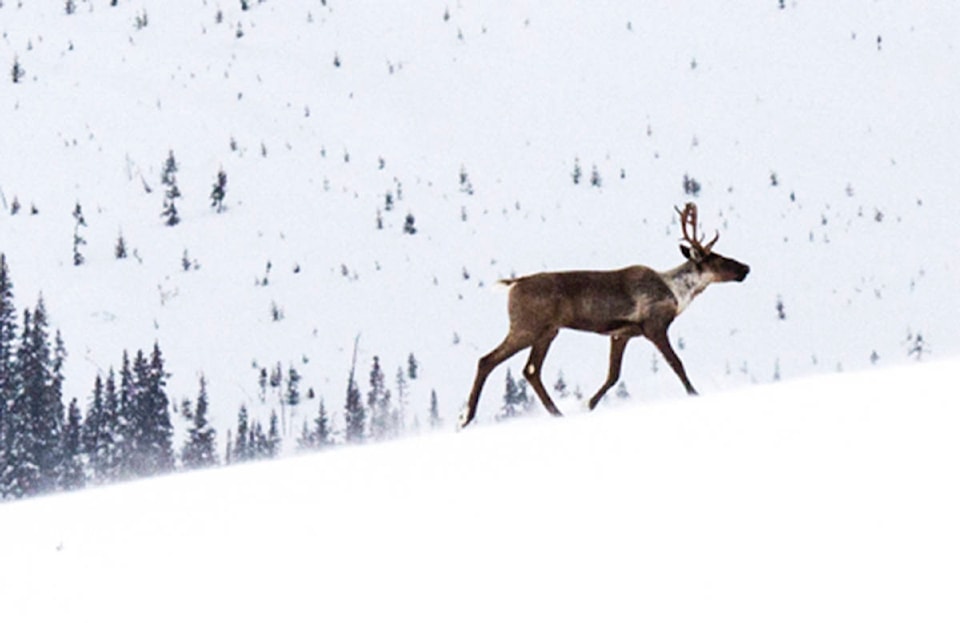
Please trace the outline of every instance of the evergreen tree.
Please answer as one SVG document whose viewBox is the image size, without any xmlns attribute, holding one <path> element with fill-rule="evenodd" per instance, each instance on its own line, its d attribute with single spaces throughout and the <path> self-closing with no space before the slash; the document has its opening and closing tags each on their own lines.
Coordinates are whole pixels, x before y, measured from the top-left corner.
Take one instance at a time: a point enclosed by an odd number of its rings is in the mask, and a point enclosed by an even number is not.
<svg viewBox="0 0 960 623">
<path fill-rule="evenodd" d="M 108 480 L 108 468 L 110 452 L 113 447 L 112 432 L 109 427 L 103 380 L 99 374 L 95 378 L 93 393 L 83 425 L 82 432 L 82 442 L 84 451 L 87 455 L 89 468 L 95 481 L 100 482 Z"/>
<path fill-rule="evenodd" d="M 407 368 L 407 373 L 410 380 L 416 380 L 418 376 L 419 368 L 419 363 L 412 352 L 408 355 Z"/>
<path fill-rule="evenodd" d="M 371 436 L 379 440 L 394 436 L 397 430 L 392 420 L 390 409 L 390 393 L 385 384 L 384 375 L 377 356 L 374 356 L 370 376 L 370 388 L 367 398 L 367 406 L 369 410 L 370 418 Z"/>
<path fill-rule="evenodd" d="M 309 422 L 305 419 L 303 422 L 300 436 L 297 440 L 297 446 L 299 450 L 310 450 L 316 448 L 316 442 L 313 431 L 310 428 Z"/>
<path fill-rule="evenodd" d="M 404 233 L 412 235 L 417 233 L 417 229 L 415 225 L 415 218 L 409 211 L 405 218 L 404 222 L 403 231 Z"/>
<path fill-rule="evenodd" d="M 102 475 L 106 480 L 116 480 L 120 478 L 124 459 L 122 454 L 124 430 L 121 426 L 120 398 L 117 389 L 115 373 L 111 366 L 104 388 L 103 405 L 104 409 L 103 414 L 104 418 L 101 428 L 100 439 L 98 443 L 98 452 L 100 456 Z"/>
<path fill-rule="evenodd" d="M 136 441 L 138 416 L 137 411 L 139 389 L 136 384 L 128 352 L 124 350 L 122 357 L 119 391 L 117 395 L 117 406 L 115 428 L 116 436 L 114 440 L 116 460 L 113 476 L 119 478 L 134 474 L 137 448 Z"/>
<path fill-rule="evenodd" d="M 271 415 L 264 453 L 265 458 L 274 458 L 280 454 L 282 441 L 280 436 L 279 427 L 279 420 L 275 410 Z"/>
<path fill-rule="evenodd" d="M 216 465 L 218 461 L 216 450 L 216 432 L 207 418 L 208 402 L 205 377 L 200 376 L 200 386 L 195 414 L 189 407 L 189 402 L 186 402 L 183 415 L 191 424 L 186 441 L 181 454 L 181 460 L 184 467 L 190 469 Z"/>
<path fill-rule="evenodd" d="M 237 435 L 233 452 L 233 460 L 236 462 L 242 462 L 252 459 L 251 449 L 248 444 L 249 424 L 249 416 L 245 405 L 242 405 L 238 413 Z"/>
<path fill-rule="evenodd" d="M 85 485 L 86 481 L 83 446 L 81 436 L 81 410 L 75 398 L 70 401 L 67 413 L 67 418 L 63 433 L 62 446 L 62 460 L 59 472 L 59 489 L 70 490 L 81 488 Z"/>
<path fill-rule="evenodd" d="M 81 266 L 86 260 L 79 249 L 87 244 L 86 240 L 80 235 L 80 227 L 87 227 L 80 203 L 76 203 L 73 215 L 75 222 L 73 242 L 73 262 L 74 266 Z"/>
<path fill-rule="evenodd" d="M 126 242 L 123 236 L 122 232 L 120 232 L 114 249 L 114 253 L 115 259 L 124 259 L 127 257 L 127 253 Z"/>
<path fill-rule="evenodd" d="M 501 418 L 508 418 L 518 416 L 518 408 L 522 403 L 522 396 L 520 388 L 517 383 L 513 378 L 512 371 L 508 368 L 506 375 L 505 386 L 505 390 L 503 398 L 503 406 L 501 412 Z"/>
<path fill-rule="evenodd" d="M 436 428 L 440 427 L 442 422 L 440 417 L 436 392 L 432 388 L 430 396 L 430 402 L 429 419 L 431 428 Z"/>
<path fill-rule="evenodd" d="M 225 197 L 227 178 L 226 174 L 221 167 L 218 172 L 216 181 L 213 186 L 210 197 L 212 202 L 210 206 L 215 209 L 217 213 L 223 213 L 226 209 L 223 202 Z"/>
<path fill-rule="evenodd" d="M 396 399 L 394 408 L 392 412 L 392 423 L 396 428 L 395 433 L 399 434 L 406 430 L 407 426 L 406 417 L 406 413 L 408 389 L 406 377 L 402 367 L 398 367 L 395 379 L 396 383 Z M 412 426 L 415 431 L 419 428 L 419 424 L 415 414 Z"/>
<path fill-rule="evenodd" d="M 616 387 L 615 394 L 618 399 L 623 400 L 629 399 L 630 395 L 625 382 L 621 380 Z"/>
<path fill-rule="evenodd" d="M 300 375 L 294 366 L 292 365 L 288 369 L 287 384 L 285 399 L 286 404 L 293 406 L 299 405 L 300 401 L 299 382 L 301 379 Z"/>
<path fill-rule="evenodd" d="M 172 149 L 164 164 L 161 182 L 165 186 L 163 210 L 161 214 L 164 219 L 165 224 L 169 226 L 174 226 L 181 222 L 175 202 L 181 195 L 177 185 L 176 176 L 178 168 Z"/>
<path fill-rule="evenodd" d="M 557 380 L 553 387 L 556 392 L 560 398 L 566 398 L 569 394 L 567 385 L 563 377 L 562 370 L 558 374 Z"/>
<path fill-rule="evenodd" d="M 25 73 L 19 61 L 18 57 L 15 57 L 14 62 L 11 73 L 13 83 L 15 84 L 19 83 L 22 79 L 24 77 Z"/>
<path fill-rule="evenodd" d="M 321 398 L 318 411 L 318 416 L 314 421 L 314 429 L 313 433 L 315 441 L 315 447 L 321 449 L 333 444 L 332 431 L 323 400 Z"/>
<path fill-rule="evenodd" d="M 13 288 L 5 256 L 0 253 L 0 459 L 6 456 L 7 423 L 12 406 L 15 389 L 15 378 L 16 324 L 16 311 L 13 300 Z"/>
<path fill-rule="evenodd" d="M 264 458 L 267 453 L 267 438 L 263 431 L 262 426 L 259 421 L 254 421 L 250 429 L 247 445 L 249 454 L 251 460 L 258 460 Z"/>
<path fill-rule="evenodd" d="M 345 406 L 345 412 L 346 428 L 345 435 L 347 443 L 358 443 L 363 441 L 365 433 L 366 423 L 366 415 L 362 401 L 362 397 L 358 386 L 355 379 L 355 360 L 354 364 L 351 368 L 349 376 Z"/>
<path fill-rule="evenodd" d="M 149 361 L 142 351 L 138 351 L 133 364 L 134 381 L 137 389 L 130 416 L 132 425 L 134 454 L 132 465 L 134 475 L 149 476 L 171 471 L 174 467 L 174 456 L 172 446 L 173 427 L 169 415 L 169 402 L 165 391 L 166 377 L 163 367 L 163 360 L 159 346 L 156 342 Z"/>
</svg>

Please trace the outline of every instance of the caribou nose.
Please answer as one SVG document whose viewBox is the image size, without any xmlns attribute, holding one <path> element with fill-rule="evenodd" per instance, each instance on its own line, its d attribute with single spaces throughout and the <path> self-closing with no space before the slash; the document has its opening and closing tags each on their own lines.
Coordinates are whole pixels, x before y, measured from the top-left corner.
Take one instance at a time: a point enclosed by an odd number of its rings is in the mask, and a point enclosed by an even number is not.
<svg viewBox="0 0 960 623">
<path fill-rule="evenodd" d="M 741 282 L 746 278 L 750 271 L 750 267 L 747 265 L 742 265 L 742 268 L 740 273 L 738 276 L 737 281 L 741 281 Z"/>
</svg>

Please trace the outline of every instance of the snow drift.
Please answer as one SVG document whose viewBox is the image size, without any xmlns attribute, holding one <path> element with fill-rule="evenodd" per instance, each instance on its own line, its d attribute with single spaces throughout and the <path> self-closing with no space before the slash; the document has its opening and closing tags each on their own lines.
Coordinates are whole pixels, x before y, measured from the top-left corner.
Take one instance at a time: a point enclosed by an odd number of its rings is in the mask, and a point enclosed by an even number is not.
<svg viewBox="0 0 960 623">
<path fill-rule="evenodd" d="M 958 424 L 951 385 L 960 373 L 960 362 L 952 361 L 870 373 L 847 374 L 766 386 L 686 400 L 555 418 L 543 416 L 369 447 L 354 447 L 311 456 L 180 475 L 0 506 L 0 598 L 4 620 L 390 620 L 740 620 L 954 620 L 960 612 L 954 591 L 960 580 Z"/>
</svg>

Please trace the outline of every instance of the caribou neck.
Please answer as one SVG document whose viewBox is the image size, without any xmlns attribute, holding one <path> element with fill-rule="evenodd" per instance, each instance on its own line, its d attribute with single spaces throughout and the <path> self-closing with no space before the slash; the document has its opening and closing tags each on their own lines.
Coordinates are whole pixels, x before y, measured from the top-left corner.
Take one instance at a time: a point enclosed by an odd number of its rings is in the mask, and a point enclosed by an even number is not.
<svg viewBox="0 0 960 623">
<path fill-rule="evenodd" d="M 713 280 L 713 276 L 710 272 L 700 270 L 693 261 L 687 261 L 676 267 L 660 273 L 661 277 L 670 289 L 677 301 L 677 315 L 684 311 L 694 298 L 700 294 Z"/>
</svg>

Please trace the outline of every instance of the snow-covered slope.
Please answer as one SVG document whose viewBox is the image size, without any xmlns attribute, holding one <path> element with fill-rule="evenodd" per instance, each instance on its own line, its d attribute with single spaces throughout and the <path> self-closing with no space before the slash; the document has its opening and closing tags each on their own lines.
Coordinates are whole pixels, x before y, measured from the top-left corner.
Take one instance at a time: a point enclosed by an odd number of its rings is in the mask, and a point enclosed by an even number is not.
<svg viewBox="0 0 960 623">
<path fill-rule="evenodd" d="M 208 378 L 213 418 L 222 442 L 242 402 L 262 421 L 277 404 L 257 399 L 258 369 L 293 365 L 332 411 L 341 409 L 354 338 L 360 336 L 360 377 L 379 354 L 390 378 L 411 352 L 421 361 L 421 377 L 410 389 L 410 410 L 425 413 L 432 388 L 450 425 L 468 391 L 477 358 L 500 341 L 506 326 L 503 296 L 486 287 L 500 277 L 546 269 L 611 268 L 639 262 L 664 269 L 680 262 L 673 205 L 684 202 L 683 176 L 697 180 L 703 225 L 722 232 L 717 249 L 753 266 L 746 283 L 713 288 L 675 323 L 672 334 L 693 381 L 703 393 L 818 372 L 903 362 L 919 344 L 922 356 L 956 353 L 958 197 L 960 62 L 954 41 L 960 10 L 948 3 L 918 9 L 907 3 L 786 1 L 730 7 L 703 3 L 346 2 L 307 0 L 256 3 L 142 0 L 110 3 L 80 0 L 69 16 L 58 2 L 4 2 L 0 10 L 0 123 L 0 247 L 11 267 L 19 306 L 33 305 L 40 291 L 68 346 L 67 396 L 88 400 L 94 375 L 120 363 L 120 352 L 162 344 L 174 400 L 195 395 L 200 372 Z M 568 384 L 588 394 L 604 378 L 606 340 L 571 334 L 556 340 L 544 374 L 551 385 L 561 369 Z M 645 343 L 628 350 L 624 377 L 635 400 L 679 396 L 683 389 Z M 161 167 L 172 150 L 178 163 L 180 226 L 162 225 Z M 84 265 L 72 266 L 73 211 L 78 202 L 86 215 Z M 208 197 L 221 167 L 228 176 L 225 214 L 214 214 Z M 493 377 L 481 404 L 480 421 L 497 413 L 503 376 Z M 300 405 L 287 430 L 316 413 L 316 399 Z M 121 234 L 132 254 L 119 262 L 112 253 Z M 402 232 L 408 214 L 415 218 L 416 234 Z M 580 185 L 571 181 L 576 162 L 584 172 Z M 182 270 L 184 254 L 199 268 Z M 594 167 L 603 182 L 588 183 Z M 13 83 L 14 62 L 24 73 Z"/>
<path fill-rule="evenodd" d="M 960 364 L 956 360 L 867 373 L 850 373 L 744 389 L 719 395 L 555 419 L 547 416 L 304 457 L 192 473 L 0 505 L 0 612 L 6 621 L 336 620 L 505 621 L 812 621 L 953 621 L 960 615 L 956 594 L 960 553 L 958 485 L 960 425 L 950 405 Z"/>
</svg>

